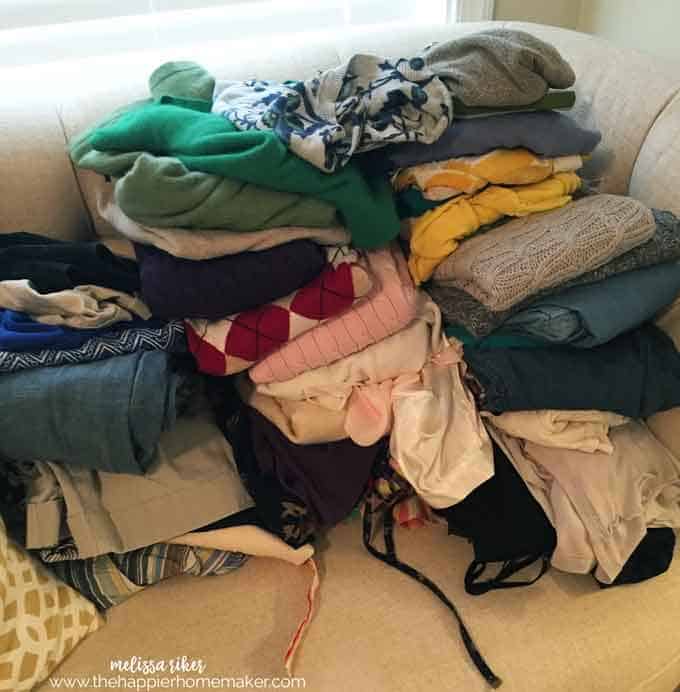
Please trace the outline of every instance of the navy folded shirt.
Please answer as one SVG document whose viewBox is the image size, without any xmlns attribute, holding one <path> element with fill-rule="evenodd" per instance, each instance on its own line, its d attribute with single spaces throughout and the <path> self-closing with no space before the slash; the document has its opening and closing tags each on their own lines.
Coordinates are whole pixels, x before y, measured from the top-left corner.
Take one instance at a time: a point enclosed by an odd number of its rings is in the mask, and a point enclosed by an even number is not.
<svg viewBox="0 0 680 692">
<path fill-rule="evenodd" d="M 646 418 L 657 412 L 680 406 L 680 355 L 670 337 L 654 325 L 648 323 L 639 328 L 619 336 L 606 344 L 589 349 L 577 349 L 560 346 L 543 349 L 508 349 L 480 350 L 471 345 L 464 346 L 464 357 L 468 367 L 467 377 L 482 409 L 495 413 L 546 409 L 611 411 L 633 418 Z"/>
<path fill-rule="evenodd" d="M 71 242 L 56 240 L 33 234 L 20 232 L 0 235 L 0 280 L 28 279 L 40 293 L 45 293 L 69 289 L 79 285 L 98 285 L 130 293 L 139 289 L 139 276 L 136 262 L 116 256 L 100 242 Z"/>
</svg>

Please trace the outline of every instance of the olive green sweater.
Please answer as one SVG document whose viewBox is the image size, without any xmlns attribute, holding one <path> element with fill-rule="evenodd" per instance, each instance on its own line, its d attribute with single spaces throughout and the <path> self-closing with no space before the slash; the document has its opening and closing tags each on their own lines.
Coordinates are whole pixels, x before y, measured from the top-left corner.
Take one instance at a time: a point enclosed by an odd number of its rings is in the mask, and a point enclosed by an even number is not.
<svg viewBox="0 0 680 692">
<path fill-rule="evenodd" d="M 177 158 L 190 171 L 196 171 L 241 181 L 283 192 L 303 194 L 329 203 L 338 209 L 357 247 L 370 248 L 383 245 L 398 235 L 399 223 L 389 182 L 385 178 L 365 179 L 353 162 L 333 174 L 325 173 L 290 152 L 284 143 L 272 131 L 239 131 L 228 120 L 208 112 L 210 103 L 162 97 L 160 103 L 143 103 L 118 113 L 107 123 L 95 128 L 84 135 L 72 146 L 72 156 L 77 164 L 113 176 L 123 176 L 132 166 L 140 154 L 145 152 L 153 156 Z"/>
</svg>

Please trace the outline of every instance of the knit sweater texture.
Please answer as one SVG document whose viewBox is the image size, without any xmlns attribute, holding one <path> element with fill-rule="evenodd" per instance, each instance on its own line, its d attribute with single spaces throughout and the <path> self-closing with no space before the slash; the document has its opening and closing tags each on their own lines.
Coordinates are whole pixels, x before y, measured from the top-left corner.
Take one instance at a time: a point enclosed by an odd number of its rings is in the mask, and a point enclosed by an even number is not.
<svg viewBox="0 0 680 692">
<path fill-rule="evenodd" d="M 291 153 L 272 131 L 238 131 L 225 119 L 213 114 L 194 109 L 194 104 L 162 103 L 144 105 L 124 113 L 107 125 L 93 130 L 86 141 L 90 148 L 99 151 L 123 154 L 146 152 L 156 156 L 169 156 L 179 159 L 188 169 L 239 180 L 281 191 L 306 194 L 331 203 L 340 211 L 357 247 L 367 248 L 383 245 L 399 233 L 399 224 L 389 182 L 385 178 L 364 179 L 356 165 L 349 165 L 332 175 L 325 174 Z"/>
</svg>

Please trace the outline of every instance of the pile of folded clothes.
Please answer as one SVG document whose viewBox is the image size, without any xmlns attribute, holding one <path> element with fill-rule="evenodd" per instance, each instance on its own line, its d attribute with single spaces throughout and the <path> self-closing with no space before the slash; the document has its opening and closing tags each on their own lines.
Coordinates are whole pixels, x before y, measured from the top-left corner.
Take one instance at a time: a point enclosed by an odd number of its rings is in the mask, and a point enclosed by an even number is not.
<svg viewBox="0 0 680 692">
<path fill-rule="evenodd" d="M 373 151 L 364 157 L 364 169 L 389 173 L 396 193 L 411 274 L 441 310 L 446 335 L 461 345 L 465 367 L 463 380 L 492 439 L 493 455 L 487 455 L 487 482 L 472 481 L 459 497 L 437 498 L 425 480 L 404 474 L 422 498 L 448 520 L 449 529 L 472 540 L 476 554 L 466 576 L 466 590 L 476 594 L 509 585 L 511 576 L 536 560 L 552 565 L 568 572 L 592 573 L 602 586 L 642 580 L 666 571 L 672 559 L 678 518 L 676 501 L 679 445 L 667 412 L 677 406 L 678 355 L 673 341 L 677 309 L 659 316 L 680 294 L 680 221 L 668 211 L 651 210 L 630 197 L 597 193 L 576 174 L 600 141 L 600 133 L 583 128 L 557 108 L 570 107 L 564 92 L 556 92 L 544 110 L 478 108 L 466 113 L 433 144 L 412 143 Z M 504 564 L 494 577 L 483 579 L 485 567 L 496 561 Z M 451 472 L 435 476 L 438 490 Z M 396 426 L 392 434 L 393 460 L 398 433 Z M 671 338 L 651 323 L 656 318 Z"/>
<path fill-rule="evenodd" d="M 113 180 L 99 197 L 99 213 L 134 245 L 135 262 L 114 257 L 97 242 L 82 246 L 104 263 L 90 273 L 73 272 L 63 243 L 66 284 L 42 284 L 28 266 L 4 275 L 6 324 L 22 347 L 0 354 L 6 391 L 0 454 L 15 461 L 13 481 L 26 490 L 26 540 L 61 576 L 105 606 L 121 600 L 93 593 L 84 568 L 123 575 L 128 595 L 150 582 L 150 574 L 207 573 L 233 568 L 250 555 L 272 555 L 307 565 L 315 535 L 364 506 L 364 541 L 370 553 L 427 585 L 460 617 L 438 588 L 395 556 L 391 527 L 440 522 L 471 541 L 475 553 L 464 582 L 469 593 L 533 582 L 550 567 L 593 575 L 604 586 L 650 578 L 669 567 L 680 517 L 680 444 L 665 413 L 680 404 L 680 322 L 677 304 L 661 316 L 680 291 L 680 221 L 624 196 L 599 194 L 577 174 L 601 139 L 565 114 L 574 103 L 574 71 L 553 47 L 521 31 L 492 30 L 430 47 L 415 56 L 393 60 L 362 54 L 305 82 L 218 81 L 195 63 L 167 63 L 151 74 L 149 99 L 124 107 L 70 143 L 73 162 Z M 372 516 L 383 513 L 387 553 L 372 547 Z M 481 673 L 495 682 L 461 621 L 467 648 Z M 537 561 L 541 568 L 527 583 L 509 579 Z M 61 322 L 45 320 L 69 304 L 84 306 Z M 35 341 L 47 322 L 55 340 Z M 494 577 L 484 576 L 488 563 L 502 563 Z M 175 353 L 185 336 L 189 356 Z M 33 240 L 17 236 L 13 249 Z"/>
<path fill-rule="evenodd" d="M 556 108 L 570 105 L 559 91 L 545 110 L 479 108 L 465 114 L 432 145 L 414 143 L 374 151 L 364 157 L 364 169 L 390 174 L 403 220 L 402 236 L 409 245 L 409 270 L 441 310 L 446 335 L 461 345 L 465 367 L 463 380 L 493 441 L 485 478 L 468 477 L 469 484 L 459 496 L 437 497 L 452 472 L 439 473 L 432 484 L 399 468 L 422 498 L 448 520 L 449 529 L 472 540 L 476 556 L 466 574 L 466 590 L 475 594 L 510 585 L 512 576 L 538 559 L 544 564 L 536 580 L 550 564 L 567 572 L 592 573 L 602 586 L 644 580 L 665 571 L 672 560 L 677 522 L 678 440 L 666 412 L 677 406 L 678 355 L 674 343 L 678 309 L 663 312 L 680 294 L 680 221 L 668 211 L 652 210 L 630 197 L 597 193 L 575 174 L 599 143 L 600 133 L 584 129 Z M 483 579 L 487 564 L 504 563 L 495 576 Z M 393 461 L 399 432 L 396 425 L 392 433 Z"/>
<path fill-rule="evenodd" d="M 217 425 L 188 356 L 183 321 L 153 317 L 149 308 L 139 296 L 140 280 L 137 262 L 116 256 L 100 242 L 62 242 L 25 232 L 0 236 L 0 379 L 2 432 L 0 473 L 3 487 L 2 511 L 11 534 L 104 609 L 118 603 L 147 585 L 176 574 L 217 574 L 239 567 L 247 558 L 242 553 L 164 544 L 166 540 L 252 507 L 253 503 L 239 478 L 232 452 Z"/>
<path fill-rule="evenodd" d="M 574 102 L 574 91 L 552 92 L 533 106 L 536 110 L 517 109 L 515 113 L 502 108 L 478 108 L 471 114 L 466 111 L 456 112 L 454 123 L 432 146 L 423 146 L 419 143 L 377 150 L 364 157 L 363 166 L 369 170 L 390 173 L 397 197 L 400 216 L 405 219 L 410 245 L 409 267 L 415 282 L 421 284 L 434 276 L 446 276 L 443 265 L 466 238 L 508 218 L 528 216 L 535 213 L 565 207 L 581 189 L 582 181 L 576 173 L 600 140 L 600 133 L 582 129 L 571 119 L 553 108 L 569 108 Z"/>
</svg>

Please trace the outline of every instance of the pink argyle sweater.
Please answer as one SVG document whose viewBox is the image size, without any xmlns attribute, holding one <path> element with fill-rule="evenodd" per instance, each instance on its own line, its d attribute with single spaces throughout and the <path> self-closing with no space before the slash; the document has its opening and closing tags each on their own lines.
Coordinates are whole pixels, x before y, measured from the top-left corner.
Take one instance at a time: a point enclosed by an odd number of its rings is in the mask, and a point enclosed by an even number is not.
<svg viewBox="0 0 680 692">
<path fill-rule="evenodd" d="M 369 273 L 359 262 L 359 254 L 347 248 L 329 248 L 329 262 L 316 279 L 297 291 L 272 303 L 215 321 L 200 319 L 185 319 L 188 343 L 201 371 L 213 375 L 228 375 L 246 369 L 293 338 L 316 326 L 325 320 L 340 314 L 350 308 L 356 300 L 370 291 L 372 283 Z"/>
<path fill-rule="evenodd" d="M 257 383 L 287 380 L 305 371 L 330 364 L 383 339 L 407 326 L 416 316 L 417 291 L 412 282 L 403 254 L 395 243 L 387 247 L 367 252 L 367 261 L 374 283 L 372 291 L 361 301 L 341 315 L 315 327 L 294 339 L 250 369 L 249 373 L 252 380 Z"/>
</svg>

